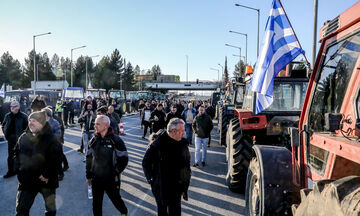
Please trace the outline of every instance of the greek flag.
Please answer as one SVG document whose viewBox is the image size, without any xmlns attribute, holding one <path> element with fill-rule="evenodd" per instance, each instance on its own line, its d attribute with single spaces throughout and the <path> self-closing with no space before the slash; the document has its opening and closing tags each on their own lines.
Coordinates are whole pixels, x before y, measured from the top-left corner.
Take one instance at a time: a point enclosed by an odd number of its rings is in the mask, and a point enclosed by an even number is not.
<svg viewBox="0 0 360 216">
<path fill-rule="evenodd" d="M 3 84 L 0 90 L 0 96 L 4 98 L 5 90 L 5 84 Z"/>
<path fill-rule="evenodd" d="M 262 49 L 258 58 L 256 66 L 249 89 L 256 92 L 256 102 L 255 113 L 257 114 L 271 105 L 273 101 L 273 81 L 277 74 L 287 65 L 300 54 L 305 54 L 304 50 L 302 50 L 283 8 L 279 0 L 274 0 L 270 11 L 265 30 L 265 35 L 263 41 Z"/>
</svg>

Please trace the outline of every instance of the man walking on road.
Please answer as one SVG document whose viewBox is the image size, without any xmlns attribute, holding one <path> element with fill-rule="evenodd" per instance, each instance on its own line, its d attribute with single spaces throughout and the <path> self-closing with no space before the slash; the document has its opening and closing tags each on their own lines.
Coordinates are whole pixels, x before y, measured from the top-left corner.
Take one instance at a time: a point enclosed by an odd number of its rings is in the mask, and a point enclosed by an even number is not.
<svg viewBox="0 0 360 216">
<path fill-rule="evenodd" d="M 152 130 L 150 122 L 150 118 L 152 110 L 150 106 L 150 103 L 148 102 L 146 102 L 144 109 L 143 107 L 141 122 L 144 127 L 143 130 L 143 135 L 142 137 L 144 140 L 147 133 L 147 129 L 150 128 L 150 135 L 152 132 Z"/>
<path fill-rule="evenodd" d="M 203 166 L 207 165 L 206 164 L 206 160 L 208 141 L 211 131 L 213 128 L 213 124 L 210 116 L 205 113 L 205 108 L 204 106 L 200 106 L 198 115 L 194 119 L 192 124 L 192 128 L 195 134 L 195 160 L 194 167 L 198 167 L 199 166 L 200 158 L 200 149 L 202 149 L 202 153 L 201 160 Z"/>
<path fill-rule="evenodd" d="M 7 113 L 4 118 L 4 120 L 2 124 L 2 129 L 5 137 L 8 142 L 8 156 L 7 160 L 8 166 L 8 172 L 2 177 L 7 178 L 11 177 L 15 175 L 14 168 L 14 148 L 18 139 L 22 133 L 26 130 L 28 124 L 27 115 L 24 113 L 20 111 L 20 106 L 18 102 L 14 101 L 10 103 L 10 108 L 11 112 Z"/>
<path fill-rule="evenodd" d="M 152 134 L 154 139 L 150 138 L 151 142 L 148 147 L 143 159 L 142 164 L 145 176 L 150 185 L 151 183 L 152 192 L 156 200 L 159 216 L 181 216 L 181 196 L 186 200 L 188 199 L 187 192 L 190 182 L 191 175 L 190 162 L 190 155 L 186 139 L 181 137 L 185 134 L 184 127 L 184 120 L 177 118 L 172 118 L 169 123 L 166 131 L 161 130 L 156 134 Z"/>
<path fill-rule="evenodd" d="M 186 137 L 189 144 L 190 145 L 192 145 L 192 139 L 193 135 L 192 124 L 193 120 L 196 116 L 196 110 L 193 106 L 191 102 L 189 102 L 186 108 L 182 114 L 183 115 L 183 119 L 185 119 L 185 123 Z"/>
<path fill-rule="evenodd" d="M 94 216 L 102 216 L 102 205 L 104 192 L 106 192 L 108 196 L 116 208 L 120 211 L 121 215 L 127 215 L 128 211 L 126 206 L 120 195 L 120 173 L 126 168 L 128 161 L 128 156 L 126 146 L 120 137 L 114 134 L 110 125 L 110 118 L 104 115 L 99 115 L 95 121 L 95 135 L 90 141 L 86 157 L 86 171 L 87 185 L 92 186 L 93 198 L 93 212 Z M 114 164 L 113 157 L 117 159 Z M 117 156 L 114 157 L 115 152 Z"/>
<path fill-rule="evenodd" d="M 44 112 L 34 112 L 29 117 L 28 130 L 21 135 L 15 148 L 15 165 L 18 176 L 19 185 L 16 200 L 16 216 L 29 215 L 30 209 L 37 194 L 40 192 L 44 198 L 46 211 L 45 210 L 45 215 L 50 216 L 56 215 L 56 204 L 55 200 L 56 194 L 56 188 L 59 186 L 58 181 L 58 172 L 61 165 L 61 145 L 59 141 L 53 133 L 49 124 L 46 120 Z"/>
<path fill-rule="evenodd" d="M 166 117 L 164 113 L 162 112 L 163 106 L 160 102 L 156 107 L 156 109 L 152 112 L 150 117 L 150 121 L 152 124 L 152 132 L 156 133 L 158 131 L 165 128 L 165 119 Z"/>
</svg>

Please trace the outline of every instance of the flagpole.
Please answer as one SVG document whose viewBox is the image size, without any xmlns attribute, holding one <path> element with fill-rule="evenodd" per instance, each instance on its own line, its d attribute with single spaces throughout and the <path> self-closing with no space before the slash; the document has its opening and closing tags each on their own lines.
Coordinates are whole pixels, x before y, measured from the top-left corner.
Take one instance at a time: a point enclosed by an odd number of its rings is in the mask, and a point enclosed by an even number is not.
<svg viewBox="0 0 360 216">
<path fill-rule="evenodd" d="M 280 0 L 278 0 L 282 8 L 287 19 L 288 21 L 289 19 L 289 24 L 291 28 L 292 29 L 293 29 L 293 32 L 295 37 L 298 42 L 301 49 L 302 49 L 301 43 L 300 42 L 297 36 L 295 30 L 294 32 L 294 28 L 293 28 L 291 23 L 289 18 L 288 17 L 286 12 Z M 307 55 L 304 55 L 307 66 L 308 65 L 310 64 L 306 56 Z"/>
</svg>

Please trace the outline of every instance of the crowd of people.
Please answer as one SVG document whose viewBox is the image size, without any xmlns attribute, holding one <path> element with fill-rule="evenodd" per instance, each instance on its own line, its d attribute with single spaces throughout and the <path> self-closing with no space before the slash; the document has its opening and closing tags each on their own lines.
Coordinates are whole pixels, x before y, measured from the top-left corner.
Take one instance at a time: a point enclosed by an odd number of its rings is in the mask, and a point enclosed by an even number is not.
<svg viewBox="0 0 360 216">
<path fill-rule="evenodd" d="M 80 125 L 82 134 L 81 142 L 77 151 L 84 154 L 83 160 L 86 164 L 86 174 L 87 184 L 92 187 L 93 203 L 93 215 L 102 215 L 102 200 L 105 192 L 122 215 L 127 215 L 128 211 L 120 195 L 120 174 L 126 168 L 128 161 L 128 156 L 125 144 L 119 135 L 119 127 L 123 113 L 116 100 L 108 101 L 99 99 L 95 100 L 90 95 L 82 103 L 80 112 L 76 124 L 74 100 L 66 101 L 58 101 L 55 107 L 47 106 L 43 98 L 37 96 L 31 104 L 32 112 L 29 116 L 20 111 L 20 104 L 14 100 L 10 106 L 10 112 L 6 115 L 2 124 L 4 135 L 8 143 L 8 171 L 3 178 L 9 178 L 17 174 L 19 183 L 16 205 L 16 215 L 28 215 L 32 204 L 37 194 L 41 193 L 45 201 L 46 215 L 56 215 L 55 197 L 58 184 L 64 177 L 64 172 L 69 169 L 68 161 L 62 149 L 65 129 L 72 126 Z M 143 130 L 142 138 L 145 140 L 149 129 L 149 146 L 143 158 L 142 164 L 146 179 L 151 186 L 158 208 L 158 215 L 181 215 L 181 197 L 187 200 L 187 192 L 191 176 L 189 147 L 195 139 L 195 158 L 193 166 L 198 167 L 200 163 L 205 167 L 207 150 L 210 145 L 213 126 L 212 120 L 215 115 L 215 109 L 206 101 L 196 101 L 170 100 L 162 101 L 152 100 L 144 101 L 140 100 L 138 108 L 140 119 L 140 126 Z"/>
</svg>

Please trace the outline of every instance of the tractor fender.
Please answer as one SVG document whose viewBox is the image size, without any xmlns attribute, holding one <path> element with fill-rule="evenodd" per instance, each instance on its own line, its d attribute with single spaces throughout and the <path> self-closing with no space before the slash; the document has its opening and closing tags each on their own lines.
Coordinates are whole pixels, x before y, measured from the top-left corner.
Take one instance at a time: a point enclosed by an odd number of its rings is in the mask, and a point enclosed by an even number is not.
<svg viewBox="0 0 360 216">
<path fill-rule="evenodd" d="M 290 151 L 284 147 L 264 145 L 254 145 L 253 148 L 260 166 L 260 185 L 262 193 L 260 199 L 262 200 L 261 207 L 264 210 L 263 215 L 279 215 L 280 212 L 291 212 L 291 205 L 300 202 L 300 188 L 294 185 L 292 180 L 292 155 Z"/>
</svg>

